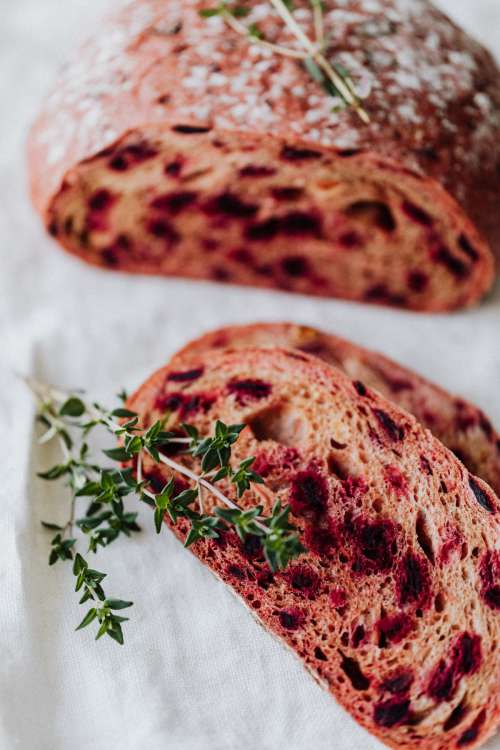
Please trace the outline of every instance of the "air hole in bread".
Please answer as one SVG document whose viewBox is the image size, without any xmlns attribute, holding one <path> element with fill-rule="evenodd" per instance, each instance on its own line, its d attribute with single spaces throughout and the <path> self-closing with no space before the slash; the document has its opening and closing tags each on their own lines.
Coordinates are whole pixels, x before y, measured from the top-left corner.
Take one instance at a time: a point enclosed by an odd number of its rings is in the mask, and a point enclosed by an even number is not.
<svg viewBox="0 0 500 750">
<path fill-rule="evenodd" d="M 421 510 L 417 515 L 416 528 L 416 533 L 418 542 L 423 552 L 430 562 L 434 564 L 435 557 L 434 553 L 433 544 L 425 513 Z"/>
<path fill-rule="evenodd" d="M 392 212 L 389 207 L 385 203 L 377 201 L 357 201 L 344 210 L 345 214 L 354 220 L 364 225 L 368 228 L 375 227 L 390 232 L 394 231 L 396 227 L 396 222 Z"/>
<path fill-rule="evenodd" d="M 436 612 L 440 613 L 444 611 L 445 605 L 445 598 L 442 592 L 441 592 L 436 595 L 434 602 L 434 607 Z"/>
<path fill-rule="evenodd" d="M 330 453 L 327 460 L 328 466 L 329 471 L 335 475 L 342 480 L 346 480 L 349 476 L 350 473 L 344 462 L 342 461 L 338 455 L 334 453 Z"/>
<path fill-rule="evenodd" d="M 325 654 L 319 646 L 318 645 L 315 649 L 314 654 L 315 658 L 322 661 L 327 661 L 327 657 Z"/>
<path fill-rule="evenodd" d="M 272 440 L 288 447 L 292 447 L 300 443 L 304 442 L 307 438 L 308 431 L 306 422 L 303 416 L 295 410 L 284 404 L 278 404 L 258 413 L 249 420 L 248 424 L 254 435 L 258 441 Z"/>
</svg>

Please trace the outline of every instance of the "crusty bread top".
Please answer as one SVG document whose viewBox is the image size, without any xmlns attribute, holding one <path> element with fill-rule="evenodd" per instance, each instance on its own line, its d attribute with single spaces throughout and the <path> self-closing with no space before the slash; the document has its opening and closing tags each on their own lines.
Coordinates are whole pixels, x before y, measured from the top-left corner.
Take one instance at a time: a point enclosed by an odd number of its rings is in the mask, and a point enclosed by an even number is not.
<svg viewBox="0 0 500 750">
<path fill-rule="evenodd" d="M 412 414 L 459 458 L 470 471 L 484 480 L 500 495 L 500 436 L 488 418 L 478 407 L 447 391 L 377 352 L 371 351 L 338 336 L 307 326 L 290 323 L 257 323 L 248 325 L 230 326 L 211 331 L 186 345 L 177 355 L 180 360 L 195 358 L 206 350 L 279 347 L 295 348 L 301 351 L 312 354 L 339 368 L 354 380 L 360 380 Z"/>
<path fill-rule="evenodd" d="M 171 410 L 171 428 L 184 420 L 208 433 L 215 419 L 248 424 L 235 448 L 235 461 L 255 454 L 256 468 L 266 479 L 266 489 L 259 494 L 267 512 L 276 496 L 289 503 L 308 551 L 283 573 L 271 576 L 256 547 L 241 545 L 229 531 L 220 540 L 196 542 L 192 550 L 245 600 L 262 622 L 291 646 L 313 673 L 364 726 L 392 747 L 434 750 L 476 746 L 494 731 L 499 719 L 499 574 L 498 532 L 499 502 L 487 484 L 469 475 L 463 465 L 410 415 L 399 409 L 358 381 L 354 381 L 317 359 L 294 351 L 249 349 L 236 352 L 206 352 L 183 369 L 177 361 L 154 374 L 129 400 L 129 407 L 139 412 L 145 425 Z M 168 469 L 146 462 L 145 472 L 159 487 L 168 476 Z M 254 494 L 246 493 L 240 501 L 245 507 L 256 503 Z M 186 530 L 182 522 L 173 530 L 182 538 Z"/>
<path fill-rule="evenodd" d="M 388 171 L 393 160 L 403 168 L 434 179 L 447 189 L 497 248 L 499 244 L 498 193 L 499 179 L 496 167 L 500 153 L 500 85 L 497 67 L 491 55 L 426 0 L 325 0 L 326 33 L 332 41 L 328 57 L 351 72 L 371 119 L 368 126 L 349 108 L 332 111 L 332 102 L 299 63 L 292 59 L 267 52 L 226 27 L 222 18 L 200 18 L 198 11 L 214 4 L 200 0 L 140 0 L 124 7 L 99 29 L 64 68 L 32 131 L 29 147 L 33 199 L 43 213 L 67 171 L 82 160 L 95 155 L 129 131 L 150 124 L 203 127 L 221 131 L 272 134 L 294 141 L 340 149 L 347 155 L 356 150 L 376 156 Z M 249 2 L 256 12 L 247 18 L 278 43 L 295 45 L 294 39 L 273 16 L 270 3 Z M 296 0 L 300 22 L 312 36 L 312 14 L 306 0 Z M 435 192 L 429 179 L 425 189 Z"/>
</svg>

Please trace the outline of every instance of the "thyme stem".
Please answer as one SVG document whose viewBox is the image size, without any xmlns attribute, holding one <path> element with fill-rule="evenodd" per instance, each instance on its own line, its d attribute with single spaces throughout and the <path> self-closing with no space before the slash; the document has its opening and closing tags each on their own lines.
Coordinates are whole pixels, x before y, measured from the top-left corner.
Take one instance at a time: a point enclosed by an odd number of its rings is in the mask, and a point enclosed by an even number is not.
<svg viewBox="0 0 500 750">
<path fill-rule="evenodd" d="M 282 0 L 270 0 L 273 6 L 284 22 L 307 51 L 309 56 L 313 59 L 328 77 L 347 103 L 351 105 L 356 111 L 361 120 L 367 125 L 370 121 L 368 115 L 351 89 L 342 77 L 330 64 L 324 56 L 310 40 L 296 20 L 286 5 Z"/>
<path fill-rule="evenodd" d="M 324 25 L 323 18 L 322 5 L 321 4 L 322 0 L 311 0 L 311 4 L 313 11 L 313 15 L 315 34 L 316 42 L 319 49 L 323 49 L 325 40 L 324 39 Z"/>
<path fill-rule="evenodd" d="M 232 500 L 202 475 L 197 474 L 182 464 L 160 452 L 159 455 L 160 461 L 178 473 L 183 475 L 192 480 L 196 485 L 206 489 L 230 509 L 242 511 L 241 506 Z M 44 401 L 53 400 L 63 404 L 67 399 L 69 394 L 32 378 L 26 377 L 25 382 L 39 398 L 43 397 Z M 106 413 L 82 400 L 87 416 L 104 424 L 111 432 L 115 433 L 121 429 L 119 424 L 115 423 Z M 255 522 L 261 531 L 268 535 L 272 532 L 264 523 L 262 523 L 258 518 Z M 143 493 L 154 501 L 157 496 L 144 488 Z M 138 469 L 142 472 L 142 450 L 138 455 Z M 179 438 L 173 438 L 177 442 L 189 442 L 189 439 Z"/>
<path fill-rule="evenodd" d="M 224 11 L 221 15 L 230 27 L 239 34 L 247 37 L 251 36 L 251 42 L 262 47 L 270 50 L 278 54 L 300 60 L 304 60 L 306 56 L 303 51 L 290 49 L 280 45 L 275 44 L 263 39 L 261 39 L 254 35 L 249 35 L 249 31 L 247 27 L 237 19 L 228 11 Z"/>
</svg>

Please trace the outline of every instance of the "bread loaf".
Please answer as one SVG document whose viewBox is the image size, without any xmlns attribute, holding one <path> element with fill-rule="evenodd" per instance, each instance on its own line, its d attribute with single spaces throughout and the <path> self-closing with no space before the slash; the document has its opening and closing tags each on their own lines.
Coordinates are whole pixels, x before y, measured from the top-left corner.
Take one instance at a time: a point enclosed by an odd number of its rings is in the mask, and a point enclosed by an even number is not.
<svg viewBox="0 0 500 750">
<path fill-rule="evenodd" d="M 479 408 L 452 394 L 378 353 L 366 349 L 339 337 L 313 328 L 289 323 L 258 324 L 226 327 L 209 333 L 189 343 L 178 355 L 179 360 L 195 359 L 207 350 L 276 347 L 294 348 L 314 355 L 345 372 L 353 380 L 361 381 L 412 414 L 459 458 L 472 473 L 482 477 L 500 496 L 500 436 L 488 418 Z"/>
<path fill-rule="evenodd" d="M 340 69 L 347 69 L 358 89 L 371 122 L 365 124 L 351 107 L 337 111 L 339 100 L 329 96 L 299 61 L 270 52 L 228 28 L 221 17 L 201 18 L 198 11 L 214 4 L 197 0 L 137 0 L 102 25 L 65 68 L 35 124 L 28 145 L 33 200 L 49 232 L 70 252 L 103 268 L 215 280 L 434 311 L 452 310 L 476 303 L 490 287 L 493 277 L 492 246 L 500 252 L 500 87 L 498 69 L 488 53 L 425 0 L 327 0 L 323 3 L 326 32 L 331 41 L 327 56 Z M 296 49 L 298 43 L 266 3 L 250 1 L 247 24 L 257 23 L 260 31 L 276 43 Z M 297 0 L 295 17 L 310 37 L 313 33 L 310 4 Z"/>
<path fill-rule="evenodd" d="M 498 651 L 500 594 L 500 560 L 498 556 L 499 500 L 488 486 L 468 473 L 462 464 L 410 415 L 317 358 L 292 350 L 248 349 L 228 352 L 206 351 L 184 369 L 176 361 L 155 373 L 129 400 L 128 407 L 139 413 L 145 428 L 169 411 L 172 430 L 185 420 L 205 434 L 212 434 L 214 420 L 247 424 L 235 446 L 234 462 L 256 455 L 255 469 L 265 475 L 266 487 L 259 493 L 266 515 L 276 497 L 289 504 L 307 550 L 283 572 L 271 575 L 258 544 L 242 544 L 234 532 L 222 532 L 220 539 L 196 541 L 191 550 L 240 596 L 264 626 L 285 642 L 319 681 L 365 727 L 391 747 L 408 750 L 446 750 L 476 747 L 495 731 L 500 713 L 500 656 Z M 144 474 L 159 491 L 169 476 L 168 468 L 146 460 Z M 240 500 L 243 507 L 256 505 L 255 494 L 247 491 Z M 182 519 L 172 530 L 183 540 L 187 530 Z M 197 469 L 194 458 L 179 455 L 177 459 Z M 205 505 L 209 511 L 215 500 L 206 492 Z M 223 489 L 235 499 L 230 485 Z"/>
</svg>

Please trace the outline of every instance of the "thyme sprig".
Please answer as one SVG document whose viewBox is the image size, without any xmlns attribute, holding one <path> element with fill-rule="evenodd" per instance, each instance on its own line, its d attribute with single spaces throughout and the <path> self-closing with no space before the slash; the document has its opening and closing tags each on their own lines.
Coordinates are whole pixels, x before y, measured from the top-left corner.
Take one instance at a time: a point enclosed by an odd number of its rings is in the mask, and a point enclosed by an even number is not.
<svg viewBox="0 0 500 750">
<path fill-rule="evenodd" d="M 285 568 L 289 562 L 304 551 L 297 530 L 289 520 L 290 508 L 276 499 L 269 515 L 265 516 L 261 504 L 245 509 L 228 495 L 230 488 L 238 500 L 247 492 L 256 492 L 252 485 L 264 484 L 264 479 L 252 469 L 255 458 L 251 455 L 234 466 L 232 451 L 245 425 L 216 421 L 211 435 L 200 435 L 196 427 L 185 423 L 175 433 L 165 429 L 168 417 L 158 420 L 146 430 L 141 427 L 138 414 L 123 406 L 109 411 L 95 402 L 87 402 L 82 394 L 69 394 L 32 379 L 26 381 L 37 398 L 39 410 L 38 420 L 47 428 L 40 442 L 57 439 L 62 451 L 62 462 L 38 475 L 49 482 L 65 477 L 71 491 L 70 517 L 65 526 L 42 521 L 45 528 L 57 531 L 51 542 L 50 565 L 60 560 L 74 560 L 73 572 L 77 578 L 76 591 L 83 589 L 82 604 L 92 598 L 96 604 L 87 613 L 77 629 L 85 628 L 95 620 L 99 623 L 96 639 L 105 634 L 123 644 L 122 622 L 127 619 L 114 614 L 113 610 L 129 607 L 132 603 L 106 597 L 101 585 L 106 574 L 92 569 L 81 553 L 75 551 L 77 543 L 76 529 L 88 538 L 88 552 L 96 553 L 99 547 L 107 546 L 123 535 L 127 537 L 140 530 L 136 520 L 137 513 L 126 511 L 123 500 L 133 492 L 152 509 L 155 530 L 161 533 L 166 515 L 174 525 L 182 518 L 189 523 L 184 543 L 187 548 L 201 539 L 214 539 L 231 526 L 242 541 L 253 536 L 261 546 L 264 557 L 273 572 Z M 101 465 L 89 459 L 88 435 L 99 425 L 120 442 L 120 446 L 103 450 L 106 457 L 121 464 L 119 469 Z M 169 467 L 172 476 L 158 492 L 143 471 L 145 457 Z M 168 445 L 174 445 L 177 453 L 195 459 L 196 470 L 165 454 Z M 178 489 L 174 475 L 181 475 L 193 483 L 189 488 Z M 84 515 L 76 518 L 76 503 L 83 498 L 89 503 Z M 205 510 L 207 493 L 218 501 L 211 513 Z"/>
<path fill-rule="evenodd" d="M 41 521 L 44 528 L 57 532 L 50 542 L 49 566 L 59 561 L 74 561 L 73 572 L 77 579 L 75 589 L 78 593 L 83 587 L 83 595 L 78 603 L 82 604 L 90 599 L 100 603 L 89 610 L 76 630 L 86 627 L 97 618 L 99 625 L 96 640 L 106 634 L 117 642 L 123 645 L 123 634 L 121 623 L 129 619 L 115 615 L 112 610 L 128 608 L 134 603 L 118 599 L 107 599 L 101 584 L 106 574 L 90 568 L 82 554 L 74 551 L 78 542 L 74 532 L 78 528 L 89 537 L 88 551 L 96 553 L 98 546 L 106 546 L 116 540 L 121 533 L 129 536 L 131 532 L 141 530 L 136 522 L 137 514 L 124 512 L 123 497 L 131 491 L 123 479 L 123 474 L 91 463 L 88 458 L 89 447 L 84 437 L 89 431 L 85 428 L 81 431 L 79 445 L 75 446 L 72 434 L 75 418 L 82 416 L 83 412 L 81 401 L 76 397 L 65 398 L 58 406 L 35 381 L 27 381 L 39 400 L 38 420 L 46 429 L 39 442 L 44 444 L 56 438 L 62 454 L 62 462 L 37 475 L 48 482 L 64 478 L 70 490 L 70 507 L 69 518 L 64 527 L 53 522 Z M 76 505 L 79 498 L 93 497 L 84 517 L 76 519 Z M 100 512 L 107 505 L 107 511 Z"/>
<path fill-rule="evenodd" d="M 231 0 L 222 0 L 216 5 L 199 11 L 200 15 L 205 18 L 220 16 L 232 30 L 245 37 L 251 42 L 282 56 L 294 58 L 301 62 L 308 73 L 329 95 L 340 98 L 344 105 L 353 108 L 364 123 L 369 124 L 370 118 L 362 104 L 350 75 L 342 66 L 330 63 L 326 56 L 327 39 L 325 35 L 323 1 L 319 0 L 309 0 L 313 15 L 313 22 L 315 39 L 312 41 L 295 18 L 293 0 L 269 0 L 272 7 L 299 44 L 300 49 L 277 44 L 267 40 L 257 24 L 247 24 L 242 20 L 251 13 L 251 8 L 244 1 L 238 2 Z"/>
</svg>

